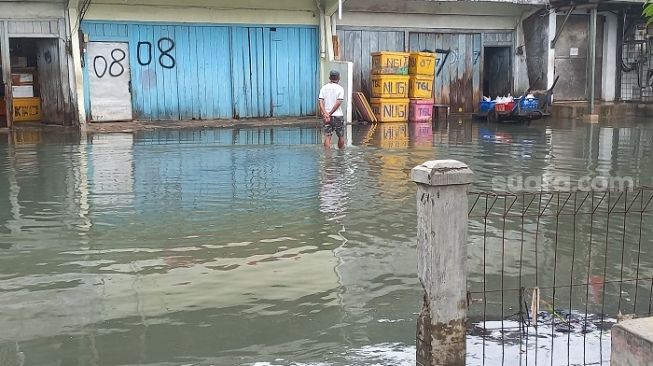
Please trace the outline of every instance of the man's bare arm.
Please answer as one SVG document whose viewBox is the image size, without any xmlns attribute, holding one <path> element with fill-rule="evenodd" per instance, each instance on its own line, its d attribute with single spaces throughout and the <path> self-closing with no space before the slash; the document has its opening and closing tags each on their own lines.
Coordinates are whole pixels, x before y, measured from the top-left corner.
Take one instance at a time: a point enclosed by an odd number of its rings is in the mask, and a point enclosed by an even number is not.
<svg viewBox="0 0 653 366">
<path fill-rule="evenodd" d="M 337 111 L 340 106 L 341 106 L 343 102 L 344 101 L 340 99 L 338 100 L 337 100 L 333 108 L 330 112 L 329 115 L 331 115 Z"/>
</svg>

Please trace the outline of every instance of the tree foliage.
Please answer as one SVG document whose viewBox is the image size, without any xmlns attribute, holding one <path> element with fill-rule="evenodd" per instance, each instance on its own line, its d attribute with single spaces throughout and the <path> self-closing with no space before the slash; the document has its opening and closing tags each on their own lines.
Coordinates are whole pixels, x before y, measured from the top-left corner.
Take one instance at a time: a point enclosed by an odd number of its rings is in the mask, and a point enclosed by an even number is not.
<svg viewBox="0 0 653 366">
<path fill-rule="evenodd" d="M 643 15 L 646 19 L 647 21 L 647 25 L 649 25 L 653 23 L 653 0 L 647 0 L 647 1 L 644 6 L 643 11 Z"/>
</svg>

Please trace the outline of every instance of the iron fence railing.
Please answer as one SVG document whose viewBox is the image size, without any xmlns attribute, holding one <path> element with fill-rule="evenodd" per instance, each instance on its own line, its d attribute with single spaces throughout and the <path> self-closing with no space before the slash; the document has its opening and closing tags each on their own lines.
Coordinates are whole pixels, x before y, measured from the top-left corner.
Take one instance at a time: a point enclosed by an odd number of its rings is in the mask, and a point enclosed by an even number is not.
<svg viewBox="0 0 653 366">
<path fill-rule="evenodd" d="M 639 188 L 627 191 L 581 192 L 545 192 L 512 194 L 470 193 L 469 218 L 469 267 L 468 288 L 470 297 L 468 351 L 468 364 L 493 365 L 600 365 L 609 363 L 610 347 L 610 327 L 622 317 L 651 315 L 653 302 L 653 188 Z"/>
</svg>

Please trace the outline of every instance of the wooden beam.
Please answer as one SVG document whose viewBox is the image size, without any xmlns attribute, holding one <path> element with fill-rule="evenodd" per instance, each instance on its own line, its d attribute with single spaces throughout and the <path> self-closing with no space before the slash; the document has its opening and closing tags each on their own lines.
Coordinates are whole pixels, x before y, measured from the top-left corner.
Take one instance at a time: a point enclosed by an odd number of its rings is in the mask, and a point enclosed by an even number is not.
<svg viewBox="0 0 653 366">
<path fill-rule="evenodd" d="M 323 5 L 325 12 L 326 16 L 330 16 L 334 14 L 338 11 L 339 1 L 340 0 L 323 0 Z M 342 0 L 343 6 L 346 1 L 347 0 Z"/>
<path fill-rule="evenodd" d="M 7 21 L 0 21 L 0 59 L 2 66 L 2 79 L 4 80 L 6 111 L 6 123 L 8 128 L 13 128 L 13 113 L 11 72 L 10 51 L 9 39 L 7 25 Z"/>
</svg>

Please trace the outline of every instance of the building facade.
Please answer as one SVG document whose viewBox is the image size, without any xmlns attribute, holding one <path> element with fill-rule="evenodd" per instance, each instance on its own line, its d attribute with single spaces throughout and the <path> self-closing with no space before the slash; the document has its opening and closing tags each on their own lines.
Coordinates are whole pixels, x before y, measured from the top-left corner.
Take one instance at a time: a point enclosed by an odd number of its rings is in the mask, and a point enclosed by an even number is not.
<svg viewBox="0 0 653 366">
<path fill-rule="evenodd" d="M 631 100 L 638 95 L 647 96 L 653 84 L 642 83 L 652 54 L 641 15 L 643 1 L 616 1 L 583 2 L 527 0 L 489 1 L 413 1 L 401 0 L 384 4 L 371 0 L 349 0 L 344 3 L 344 15 L 338 22 L 337 28 L 343 59 L 354 62 L 354 90 L 360 90 L 369 96 L 370 86 L 370 53 L 377 51 L 431 51 L 439 53 L 434 89 L 435 103 L 451 106 L 452 113 L 472 113 L 477 111 L 482 96 L 495 97 L 509 94 L 520 95 L 528 89 L 549 89 L 558 77 L 554 97 L 556 101 L 587 101 L 590 97 L 590 82 L 593 78 L 594 98 L 601 101 Z M 592 9 L 596 10 L 597 17 L 596 24 L 594 74 L 590 77 L 590 24 Z"/>
<path fill-rule="evenodd" d="M 88 122 L 140 120 L 194 120 L 311 116 L 316 114 L 316 94 L 329 69 L 338 68 L 343 75 L 342 83 L 349 92 L 361 91 L 369 96 L 372 51 L 432 51 L 438 54 L 434 93 L 435 103 L 449 106 L 452 113 L 475 113 L 483 96 L 519 95 L 529 88 L 548 89 L 559 76 L 555 99 L 559 101 L 581 101 L 590 98 L 590 80 L 594 79 L 594 97 L 606 101 L 647 101 L 653 94 L 650 38 L 640 15 L 642 1 L 607 0 L 596 3 L 536 0 L 480 1 L 408 1 L 381 2 L 373 0 L 190 0 L 183 3 L 171 0 L 47 0 L 36 2 L 0 2 L 0 51 L 3 68 L 5 125 L 28 118 L 34 110 L 26 98 L 38 99 L 41 122 L 83 125 Z M 595 58 L 589 57 L 591 9 L 597 9 Z M 592 78 L 588 68 L 592 58 L 595 66 Z"/>
<path fill-rule="evenodd" d="M 434 87 L 435 103 L 449 105 L 453 113 L 473 113 L 484 95 L 506 95 L 527 86 L 525 59 L 519 55 L 519 46 L 524 41 L 521 20 L 542 7 L 538 2 L 509 2 L 443 1 L 439 2 L 423 1 L 400 1 L 381 5 L 374 1 L 362 0 L 352 0 L 345 3 L 345 12 L 337 27 L 344 60 L 354 62 L 354 90 L 361 90 L 369 96 L 370 80 L 371 52 L 382 51 L 430 51 L 438 54 Z"/>
</svg>

